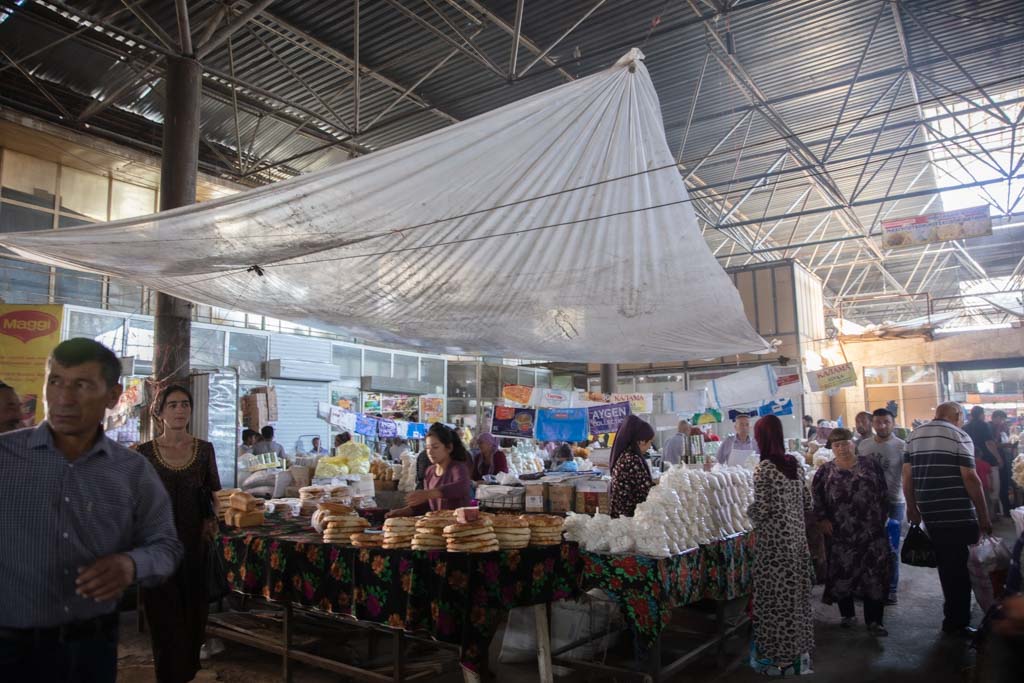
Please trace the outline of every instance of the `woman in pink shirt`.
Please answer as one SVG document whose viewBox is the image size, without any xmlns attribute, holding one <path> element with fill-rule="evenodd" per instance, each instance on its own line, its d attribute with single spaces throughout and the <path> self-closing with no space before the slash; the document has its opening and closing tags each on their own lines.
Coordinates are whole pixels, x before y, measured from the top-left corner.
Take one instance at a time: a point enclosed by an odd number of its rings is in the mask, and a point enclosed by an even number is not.
<svg viewBox="0 0 1024 683">
<path fill-rule="evenodd" d="M 406 497 L 406 506 L 389 512 L 386 517 L 413 516 L 423 514 L 428 510 L 454 509 L 469 506 L 471 475 L 468 465 L 469 457 L 464 444 L 455 431 L 439 423 L 435 423 L 429 429 L 426 438 L 426 452 L 430 463 L 427 468 L 424 480 L 424 489 L 409 492 Z"/>
</svg>

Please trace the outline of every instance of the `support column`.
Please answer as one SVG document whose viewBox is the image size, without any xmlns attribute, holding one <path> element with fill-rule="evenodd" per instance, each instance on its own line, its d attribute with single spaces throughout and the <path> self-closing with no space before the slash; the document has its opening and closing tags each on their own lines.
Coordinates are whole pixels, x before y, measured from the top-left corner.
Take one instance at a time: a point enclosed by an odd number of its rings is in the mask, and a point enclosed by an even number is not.
<svg viewBox="0 0 1024 683">
<path fill-rule="evenodd" d="M 159 208 L 163 211 L 195 203 L 198 157 L 202 71 L 199 63 L 193 59 L 182 57 L 168 57 L 165 81 L 165 102 Z M 154 376 L 161 385 L 170 381 L 185 379 L 189 373 L 191 314 L 191 303 L 163 293 L 157 293 L 154 333 Z"/>
<path fill-rule="evenodd" d="M 605 394 L 615 393 L 617 390 L 617 364 L 601 364 L 600 369 L 600 391 Z"/>
</svg>

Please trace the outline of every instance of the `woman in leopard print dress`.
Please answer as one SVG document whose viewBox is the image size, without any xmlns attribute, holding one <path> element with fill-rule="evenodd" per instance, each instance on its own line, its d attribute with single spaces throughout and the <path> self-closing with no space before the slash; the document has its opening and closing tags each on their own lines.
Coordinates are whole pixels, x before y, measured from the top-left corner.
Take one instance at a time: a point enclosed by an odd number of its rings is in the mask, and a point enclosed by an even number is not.
<svg viewBox="0 0 1024 683">
<path fill-rule="evenodd" d="M 776 676 L 810 672 L 810 654 L 814 646 L 811 594 L 813 570 L 806 538 L 805 514 L 811 510 L 811 500 L 802 469 L 793 456 L 785 453 L 781 421 L 771 414 L 760 419 L 755 426 L 755 436 L 761 456 L 754 478 L 754 500 L 748 512 L 753 524 L 756 544 L 753 571 L 753 624 L 754 640 L 751 651 L 751 665 L 760 672 Z"/>
</svg>

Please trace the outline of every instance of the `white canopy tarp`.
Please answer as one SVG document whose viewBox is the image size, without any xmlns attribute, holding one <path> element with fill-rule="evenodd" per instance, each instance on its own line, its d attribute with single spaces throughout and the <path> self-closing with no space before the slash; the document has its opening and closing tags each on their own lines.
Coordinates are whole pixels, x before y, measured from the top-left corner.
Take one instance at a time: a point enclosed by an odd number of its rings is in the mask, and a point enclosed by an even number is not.
<svg viewBox="0 0 1024 683">
<path fill-rule="evenodd" d="M 0 243 L 30 261 L 121 277 L 195 302 L 257 313 L 354 336 L 440 352 L 567 361 L 614 362 L 682 361 L 766 349 L 766 345 L 748 323 L 735 288 L 706 247 L 666 141 L 657 96 L 638 50 L 633 50 L 609 69 L 411 141 L 311 174 L 218 200 L 144 217 L 58 231 L 0 234 Z"/>
</svg>

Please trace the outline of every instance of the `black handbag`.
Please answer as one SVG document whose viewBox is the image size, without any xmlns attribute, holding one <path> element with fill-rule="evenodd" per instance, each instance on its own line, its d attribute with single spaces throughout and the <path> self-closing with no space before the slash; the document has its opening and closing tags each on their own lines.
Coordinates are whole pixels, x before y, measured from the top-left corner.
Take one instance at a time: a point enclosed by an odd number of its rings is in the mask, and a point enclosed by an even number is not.
<svg viewBox="0 0 1024 683">
<path fill-rule="evenodd" d="M 217 539 L 205 541 L 207 545 L 203 570 L 208 602 L 219 601 L 231 592 L 231 588 L 227 580 L 227 570 L 220 545 Z M 201 487 L 199 492 L 200 498 L 199 502 L 207 518 L 217 519 L 212 500 L 212 493 L 207 487 Z"/>
<path fill-rule="evenodd" d="M 937 561 L 933 545 L 927 533 L 916 523 L 912 523 L 902 547 L 900 555 L 901 563 L 916 566 L 933 568 L 937 567 Z"/>
</svg>

